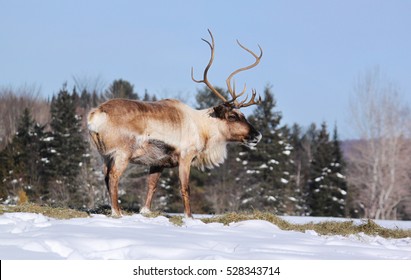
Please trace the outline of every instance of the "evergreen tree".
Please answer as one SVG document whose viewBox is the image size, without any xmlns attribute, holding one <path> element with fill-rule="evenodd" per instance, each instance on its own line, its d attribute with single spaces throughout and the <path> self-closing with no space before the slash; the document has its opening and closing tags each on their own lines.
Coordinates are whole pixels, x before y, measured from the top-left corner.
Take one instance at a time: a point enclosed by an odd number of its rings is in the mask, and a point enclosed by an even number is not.
<svg viewBox="0 0 411 280">
<path fill-rule="evenodd" d="M 84 89 L 81 93 L 81 94 L 79 98 L 79 102 L 78 107 L 83 108 L 87 110 L 91 108 L 97 107 L 98 105 L 104 101 L 104 98 L 103 98 L 100 93 L 99 95 L 96 91 L 90 92 Z"/>
<path fill-rule="evenodd" d="M 44 126 L 41 126 L 35 123 L 28 109 L 25 109 L 22 116 L 17 134 L 14 141 L 21 151 L 21 154 L 18 155 L 17 161 L 20 166 L 21 177 L 25 183 L 24 189 L 29 196 L 29 199 L 33 200 L 36 199 L 39 194 L 40 182 L 39 172 L 41 160 L 39 150 L 40 140 L 43 134 Z"/>
<path fill-rule="evenodd" d="M 114 80 L 113 82 L 106 91 L 105 94 L 105 98 L 107 99 L 118 98 L 135 99 L 139 99 L 138 94 L 134 92 L 134 86 L 129 82 L 125 80 L 120 79 L 118 80 Z"/>
<path fill-rule="evenodd" d="M 308 185 L 311 176 L 310 171 L 313 151 L 316 146 L 315 142 L 318 134 L 317 126 L 313 123 L 305 132 L 298 124 L 294 124 L 291 129 L 290 138 L 290 142 L 293 148 L 291 170 L 291 177 L 292 183 L 295 187 L 295 199 L 296 197 L 295 211 L 294 215 L 305 215 L 309 214 L 309 206 L 307 202 L 308 192 L 309 194 Z"/>
<path fill-rule="evenodd" d="M 9 173 L 10 167 L 9 169 L 10 164 L 10 160 L 11 158 L 9 154 L 9 149 L 7 149 L 7 145 L 0 153 L 0 163 L 1 161 L 0 168 L 0 202 L 2 203 L 6 201 L 8 196 L 7 185 L 7 181 L 9 177 Z"/>
<path fill-rule="evenodd" d="M 51 108 L 51 122 L 50 124 L 52 131 L 51 135 L 47 137 L 48 141 L 47 150 L 47 156 L 46 160 L 49 162 L 47 172 L 48 182 L 50 185 L 53 197 L 63 204 L 68 204 L 69 200 L 75 201 L 74 197 L 78 188 L 78 182 L 77 178 L 84 163 L 84 155 L 86 151 L 81 126 L 81 117 L 76 114 L 76 101 L 78 96 L 74 89 L 71 95 L 64 85 L 56 97 L 52 97 Z"/>
<path fill-rule="evenodd" d="M 337 126 L 335 125 L 333 134 L 332 147 L 332 151 L 333 161 L 330 166 L 331 172 L 333 175 L 330 179 L 334 187 L 332 192 L 333 198 L 336 203 L 332 204 L 331 208 L 331 212 L 333 216 L 343 217 L 347 215 L 347 211 L 346 207 L 347 201 L 347 183 L 345 173 L 346 175 L 346 165 L 341 148 L 340 141 L 338 135 Z"/>
<path fill-rule="evenodd" d="M 35 151 L 31 148 L 33 141 L 33 135 L 34 121 L 31 116 L 29 110 L 25 108 L 19 122 L 17 132 L 13 140 L 13 144 L 15 148 L 14 155 L 14 174 L 21 180 L 25 182 L 31 181 L 29 177 L 32 172 L 36 169 L 32 168 L 31 159 L 33 159 Z"/>
<path fill-rule="evenodd" d="M 313 154 L 313 158 L 311 166 L 308 200 L 310 208 L 310 214 L 313 216 L 331 216 L 340 217 L 345 215 L 345 207 L 346 185 L 344 177 L 341 173 L 343 169 L 342 155 L 337 138 L 337 131 L 335 128 L 334 141 L 330 141 L 326 125 L 324 122 L 316 140 L 316 148 Z"/>
<path fill-rule="evenodd" d="M 291 156 L 291 173 L 290 178 L 295 191 L 294 196 L 295 202 L 294 207 L 292 211 L 294 215 L 304 215 L 307 211 L 308 207 L 305 200 L 305 196 L 307 183 L 309 176 L 309 170 L 311 161 L 308 155 L 309 147 L 311 145 L 307 145 L 307 139 L 301 128 L 298 124 L 294 124 L 291 128 L 289 139 L 289 141 L 293 149 Z"/>
<path fill-rule="evenodd" d="M 78 191 L 82 195 L 77 195 L 78 199 L 77 204 L 89 209 L 93 209 L 104 204 L 107 196 L 104 180 L 104 177 L 100 170 L 102 163 L 101 158 L 96 149 L 91 149 L 91 145 L 85 145 L 85 150 L 83 158 L 83 162 L 78 177 Z M 87 91 L 85 86 L 79 98 L 79 101 L 76 105 L 76 113 L 79 115 L 85 116 L 90 109 L 98 106 L 104 99 L 101 95 L 97 93 L 95 89 L 91 92 Z M 88 139 L 88 130 L 84 129 L 86 126 L 86 121 L 84 117 L 81 123 L 83 130 L 83 139 Z"/>
<path fill-rule="evenodd" d="M 36 124 L 34 122 L 29 110 L 26 107 L 19 121 L 16 134 L 13 138 L 11 143 L 0 153 L 0 157 L 3 164 L 0 169 L 0 174 L 1 180 L 0 184 L 1 196 L 5 199 L 5 194 L 16 195 L 18 190 L 22 189 L 28 194 L 30 200 L 34 200 L 37 196 L 36 192 L 39 185 L 39 178 L 38 174 L 40 162 L 40 156 L 38 150 L 39 139 L 41 135 L 43 128 Z"/>
<path fill-rule="evenodd" d="M 291 162 L 290 155 L 292 151 L 292 147 L 288 141 L 288 129 L 285 127 L 280 127 L 281 116 L 280 112 L 274 110 L 276 106 L 276 101 L 270 87 L 268 85 L 264 91 L 264 101 L 254 111 L 249 120 L 263 135 L 262 139 L 258 145 L 250 151 L 244 147 L 237 160 L 243 164 L 243 177 L 240 181 L 243 185 L 245 191 L 242 208 L 251 208 L 275 211 L 280 214 L 288 213 L 290 210 L 289 202 L 294 203 L 294 190 L 291 189 L 290 174 L 290 166 Z"/>
<path fill-rule="evenodd" d="M 310 211 L 312 216 L 327 216 L 330 206 L 329 187 L 328 189 L 329 183 L 328 176 L 331 171 L 329 168 L 331 160 L 332 148 L 329 142 L 329 136 L 326 125 L 324 122 L 316 140 L 316 145 L 317 147 L 314 151 L 310 172 L 309 193 L 309 201 Z"/>
<path fill-rule="evenodd" d="M 37 172 L 39 179 L 39 183 L 37 189 L 37 194 L 39 197 L 39 201 L 44 202 L 48 201 L 49 195 L 48 197 L 49 191 L 47 181 L 48 180 L 47 173 L 48 175 L 49 162 L 48 157 L 49 159 L 50 155 L 48 147 L 50 138 L 52 139 L 50 131 L 46 131 L 46 125 L 42 125 L 36 124 L 34 130 L 35 128 L 35 133 L 38 139 L 36 145 L 36 149 L 38 154 L 39 160 L 37 165 L 38 169 Z"/>
<path fill-rule="evenodd" d="M 92 102 L 91 101 L 92 95 L 87 92 L 87 90 L 83 90 L 81 93 L 80 100 L 80 106 L 83 108 L 89 108 Z"/>
<path fill-rule="evenodd" d="M 143 96 L 143 101 L 157 101 L 157 97 L 154 95 L 156 94 L 150 95 L 147 90 L 145 90 L 144 97 Z"/>
<path fill-rule="evenodd" d="M 209 88 L 205 86 L 197 91 L 196 98 L 197 105 L 196 108 L 199 109 L 204 109 L 209 108 L 220 105 L 223 101 L 214 94 Z M 223 89 L 219 87 L 215 87 L 216 90 L 224 97 L 229 101 L 228 92 Z"/>
</svg>

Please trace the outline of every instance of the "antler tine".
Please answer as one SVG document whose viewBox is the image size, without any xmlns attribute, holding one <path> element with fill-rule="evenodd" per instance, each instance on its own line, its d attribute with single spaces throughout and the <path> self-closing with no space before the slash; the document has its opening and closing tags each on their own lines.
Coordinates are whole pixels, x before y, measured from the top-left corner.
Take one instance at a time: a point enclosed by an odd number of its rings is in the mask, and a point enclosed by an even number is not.
<svg viewBox="0 0 411 280">
<path fill-rule="evenodd" d="M 252 51 L 244 46 L 237 40 L 238 45 L 249 53 L 255 58 L 255 62 L 245 67 L 240 68 L 231 73 L 227 79 L 226 80 L 227 87 L 229 92 L 233 99 L 230 101 L 234 103 L 236 107 L 246 107 L 243 105 L 246 100 L 242 101 L 244 102 L 239 103 L 236 99 L 245 93 L 246 87 L 247 86 L 245 86 L 243 91 L 239 94 L 235 94 L 235 83 L 233 89 L 231 86 L 231 79 L 237 74 L 241 72 L 252 68 L 258 65 L 263 54 L 263 52 L 261 47 L 259 44 L 258 46 L 260 50 L 260 54 L 259 56 L 257 55 Z M 255 91 L 253 91 L 253 100 L 255 97 Z M 250 104 L 246 106 L 248 106 L 253 105 L 251 104 Z M 253 104 L 257 104 L 258 103 L 253 103 Z M 251 101 L 247 103 L 247 104 L 251 102 Z"/>
<path fill-rule="evenodd" d="M 258 105 L 262 103 L 262 101 L 261 96 L 258 96 L 258 100 L 256 101 L 255 102 L 255 98 L 257 94 L 255 89 L 252 89 L 252 96 L 250 100 L 246 103 L 245 103 L 248 98 L 248 96 L 241 102 L 237 105 L 239 108 L 242 107 L 247 107 L 255 104 Z"/>
<path fill-rule="evenodd" d="M 202 83 L 206 84 L 209 89 L 219 98 L 225 102 L 227 102 L 226 98 L 219 93 L 211 84 L 208 80 L 207 75 L 210 68 L 213 62 L 214 58 L 214 50 L 215 46 L 214 42 L 214 38 L 210 30 L 208 29 L 211 39 L 211 43 L 208 41 L 202 38 L 202 40 L 208 44 L 210 48 L 211 52 L 210 58 L 209 62 L 204 71 L 203 78 L 203 80 L 196 80 L 194 77 L 194 71 L 192 66 L 191 71 L 191 77 L 194 82 L 198 83 Z"/>
<path fill-rule="evenodd" d="M 241 96 L 245 93 L 247 88 L 246 85 L 247 84 L 244 84 L 244 88 L 243 88 L 242 92 L 239 92 L 241 93 L 235 95 L 236 97 L 237 98 Z M 235 79 L 233 82 L 233 90 L 234 94 L 236 92 L 235 89 Z"/>
</svg>

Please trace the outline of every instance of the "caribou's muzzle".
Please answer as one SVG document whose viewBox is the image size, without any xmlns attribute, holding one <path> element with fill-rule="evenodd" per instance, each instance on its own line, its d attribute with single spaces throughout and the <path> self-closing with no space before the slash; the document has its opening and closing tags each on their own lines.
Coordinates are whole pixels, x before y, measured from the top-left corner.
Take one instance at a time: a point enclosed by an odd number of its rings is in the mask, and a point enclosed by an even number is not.
<svg viewBox="0 0 411 280">
<path fill-rule="evenodd" d="M 254 147 L 258 144 L 262 137 L 262 135 L 259 131 L 255 130 L 254 129 L 245 140 L 243 143 L 245 146 L 250 147 Z"/>
</svg>

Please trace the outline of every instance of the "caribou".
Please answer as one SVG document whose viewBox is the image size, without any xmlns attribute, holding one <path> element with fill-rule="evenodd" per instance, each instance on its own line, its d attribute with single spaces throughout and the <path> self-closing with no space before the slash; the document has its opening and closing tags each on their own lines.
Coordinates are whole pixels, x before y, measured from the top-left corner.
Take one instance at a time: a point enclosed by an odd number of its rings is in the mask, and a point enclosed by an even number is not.
<svg viewBox="0 0 411 280">
<path fill-rule="evenodd" d="M 240 68 L 231 73 L 226 80 L 228 91 L 231 96 L 230 101 L 219 93 L 208 80 L 207 75 L 214 59 L 214 52 L 215 46 L 213 34 L 208 30 L 212 42 L 201 39 L 210 46 L 211 53 L 208 65 L 204 68 L 203 79 L 195 80 L 192 67 L 191 72 L 191 79 L 197 83 L 203 83 L 223 102 L 215 107 L 200 110 L 194 109 L 178 100 L 168 99 L 152 102 L 123 99 L 111 99 L 91 110 L 88 115 L 87 121 L 90 137 L 102 158 L 104 163 L 103 171 L 108 192 L 113 216 L 122 216 L 118 200 L 118 192 L 119 180 L 129 163 L 146 165 L 150 168 L 147 181 L 147 194 L 144 206 L 140 209 L 140 213 L 149 213 L 153 196 L 163 169 L 177 167 L 185 217 L 191 217 L 189 177 L 191 165 L 201 169 L 214 167 L 222 164 L 227 156 L 227 143 L 240 143 L 249 147 L 255 147 L 262 137 L 261 133 L 250 124 L 240 109 L 262 103 L 261 98 L 253 88 L 250 100 L 247 97 L 240 102 L 238 98 L 246 92 L 246 85 L 240 93 L 235 93 L 235 84 L 231 82 L 235 75 L 258 65 L 263 53 L 261 47 L 259 56 L 236 40 L 239 46 L 253 56 L 255 61 L 246 67 Z"/>
</svg>

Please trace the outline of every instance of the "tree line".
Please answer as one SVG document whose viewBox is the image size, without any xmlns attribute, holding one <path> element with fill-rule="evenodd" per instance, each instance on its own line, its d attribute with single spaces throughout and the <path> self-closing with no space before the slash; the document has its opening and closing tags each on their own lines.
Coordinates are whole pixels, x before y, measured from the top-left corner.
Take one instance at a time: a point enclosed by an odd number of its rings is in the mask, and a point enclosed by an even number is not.
<svg viewBox="0 0 411 280">
<path fill-rule="evenodd" d="M 405 167 L 399 171 L 398 163 L 388 163 L 398 160 L 409 142 L 406 135 L 402 135 L 402 145 L 397 151 L 390 134 L 383 134 L 387 142 L 375 143 L 383 140 L 382 136 L 365 138 L 355 141 L 340 141 L 336 124 L 331 130 L 327 123 L 313 124 L 306 129 L 297 124 L 290 126 L 281 124 L 282 113 L 278 110 L 272 87 L 266 86 L 262 96 L 264 102 L 247 117 L 263 135 L 261 142 L 253 149 L 235 145 L 228 147 L 228 158 L 222 166 L 209 170 L 192 170 L 190 181 L 193 213 L 223 213 L 229 211 L 265 210 L 281 215 L 300 215 L 346 217 L 389 218 L 410 218 L 411 210 L 406 207 L 410 192 L 410 170 Z M 19 194 L 23 191 L 31 202 L 93 210 L 107 205 L 108 198 L 101 169 L 102 163 L 97 152 L 90 146 L 84 118 L 90 109 L 111 98 L 126 98 L 149 101 L 157 100 L 156 96 L 146 92 L 141 96 L 135 92 L 132 84 L 124 80 L 116 80 L 101 92 L 83 89 L 78 93 L 76 88 L 69 90 L 65 84 L 50 100 L 40 100 L 31 96 L 18 96 L 14 94 L 2 94 L 2 104 L 7 103 L 19 108 L 20 113 L 15 122 L 15 131 L 11 134 L 5 130 L 5 120 L 0 125 L 0 162 L 0 202 L 10 204 L 17 203 Z M 137 211 L 142 205 L 146 193 L 145 182 L 148 170 L 145 166 L 130 165 L 120 181 L 120 203 L 122 208 Z M 153 205 L 155 209 L 168 212 L 183 212 L 176 169 L 164 170 Z M 389 162 L 380 163 L 379 170 L 369 162 L 364 161 L 368 147 L 378 145 L 387 146 L 389 142 L 394 155 Z M 206 88 L 198 90 L 194 107 L 199 109 L 213 106 L 221 102 Z M 369 183 L 375 172 L 389 173 L 389 166 L 401 177 L 401 183 L 391 175 L 385 182 Z M 386 196 L 396 210 L 390 214 L 374 201 L 383 200 Z M 386 182 L 391 189 L 390 193 L 381 194 Z M 370 198 L 370 187 L 377 185 L 373 199 Z M 29 103 L 36 104 L 40 102 L 42 114 Z M 227 96 L 227 91 L 217 88 L 221 94 Z"/>
</svg>

